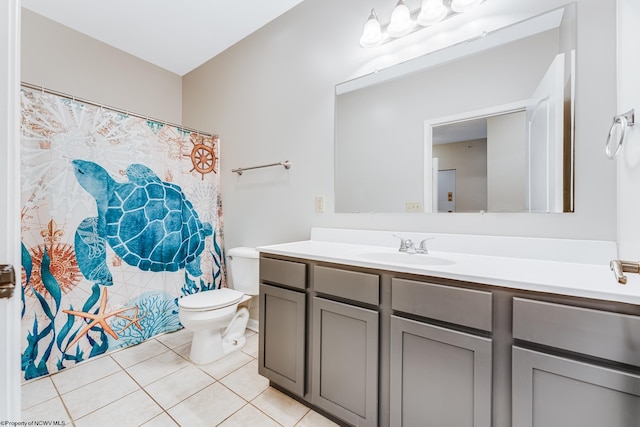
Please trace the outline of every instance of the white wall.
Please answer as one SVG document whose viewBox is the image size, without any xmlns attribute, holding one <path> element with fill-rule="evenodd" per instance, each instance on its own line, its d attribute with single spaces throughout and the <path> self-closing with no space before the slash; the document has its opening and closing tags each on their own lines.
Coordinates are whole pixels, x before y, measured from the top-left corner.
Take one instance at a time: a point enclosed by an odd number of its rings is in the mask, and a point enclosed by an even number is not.
<svg viewBox="0 0 640 427">
<path fill-rule="evenodd" d="M 165 70 L 41 16 L 26 9 L 22 9 L 22 81 L 101 104 L 174 124 L 182 124 L 182 77 Z"/>
<path fill-rule="evenodd" d="M 640 40 L 640 3 L 636 0 L 618 0 L 618 68 L 618 113 L 624 113 L 634 107 L 636 115 L 636 125 L 628 129 L 628 135 L 617 161 L 618 167 L 618 236 L 619 258 L 634 261 L 640 260 L 640 200 L 638 188 L 640 181 L 640 57 L 638 53 L 638 40 Z"/>
<path fill-rule="evenodd" d="M 606 160 L 602 153 L 603 138 L 616 108 L 614 63 L 615 59 L 615 3 L 610 0 L 578 0 L 578 26 L 576 156 L 576 212 L 569 214 L 333 214 L 333 180 L 334 85 L 378 67 L 423 53 L 429 46 L 428 41 L 410 46 L 410 42 L 430 34 L 428 30 L 374 49 L 362 49 L 358 44 L 362 27 L 372 6 L 376 8 L 382 21 L 388 19 L 392 4 L 385 0 L 306 0 L 292 10 L 184 77 L 183 92 L 183 117 L 186 126 L 215 130 L 222 138 L 222 181 L 226 242 L 228 246 L 267 244 L 308 238 L 310 226 L 323 226 L 482 234 L 534 236 L 606 240 L 616 240 L 615 164 Z M 482 5 L 484 11 L 502 19 L 523 19 L 563 4 L 562 0 L 491 0 Z M 292 170 L 266 169 L 248 172 L 240 177 L 230 172 L 232 168 L 267 163 L 287 159 L 293 162 Z M 327 212 L 321 215 L 314 212 L 314 195 L 325 195 Z M 485 21 L 476 16 L 476 26 Z"/>
</svg>

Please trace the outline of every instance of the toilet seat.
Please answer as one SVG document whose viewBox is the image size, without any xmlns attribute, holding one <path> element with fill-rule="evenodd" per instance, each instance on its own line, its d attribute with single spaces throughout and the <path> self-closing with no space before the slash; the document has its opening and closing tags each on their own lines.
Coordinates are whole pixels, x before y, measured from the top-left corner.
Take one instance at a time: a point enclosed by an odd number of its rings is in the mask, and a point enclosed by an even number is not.
<svg viewBox="0 0 640 427">
<path fill-rule="evenodd" d="M 244 293 L 239 291 L 227 288 L 221 288 L 214 290 L 201 292 L 183 297 L 178 300 L 179 308 L 188 311 L 205 311 L 218 309 L 239 303 L 244 296 Z"/>
</svg>

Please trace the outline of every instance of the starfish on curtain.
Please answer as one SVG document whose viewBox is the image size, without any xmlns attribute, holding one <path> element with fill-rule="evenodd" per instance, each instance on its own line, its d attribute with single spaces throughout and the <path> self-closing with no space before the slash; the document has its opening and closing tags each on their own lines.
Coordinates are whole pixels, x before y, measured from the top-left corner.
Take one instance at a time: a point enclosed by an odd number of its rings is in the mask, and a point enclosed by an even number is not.
<svg viewBox="0 0 640 427">
<path fill-rule="evenodd" d="M 135 325 L 141 332 L 143 329 L 139 322 L 148 315 L 146 314 L 137 318 L 139 309 L 138 305 L 133 307 L 128 307 L 131 309 L 135 309 L 133 316 L 127 316 L 119 314 L 115 316 L 129 321 L 119 332 L 120 333 L 124 332 L 124 331 L 133 325 Z"/>
<path fill-rule="evenodd" d="M 92 328 L 97 325 L 101 325 L 102 329 L 115 339 L 119 339 L 117 335 L 109 325 L 107 322 L 107 318 L 120 315 L 119 314 L 132 309 L 134 307 L 125 307 L 106 314 L 107 294 L 107 288 L 103 288 L 99 309 L 97 313 L 93 313 L 69 310 L 62 310 L 63 312 L 71 315 L 78 316 L 92 320 L 89 324 L 79 332 L 75 339 L 69 343 L 68 347 L 72 346 L 79 341 L 81 337 L 87 333 Z M 133 319 L 125 317 L 140 328 L 138 321 L 142 318 L 135 318 L 137 315 L 137 310 Z"/>
</svg>

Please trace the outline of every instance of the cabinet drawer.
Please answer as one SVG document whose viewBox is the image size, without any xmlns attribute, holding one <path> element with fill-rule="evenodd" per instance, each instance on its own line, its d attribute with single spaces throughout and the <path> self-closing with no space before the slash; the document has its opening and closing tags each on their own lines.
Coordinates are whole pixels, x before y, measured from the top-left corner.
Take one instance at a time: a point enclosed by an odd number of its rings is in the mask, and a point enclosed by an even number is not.
<svg viewBox="0 0 640 427">
<path fill-rule="evenodd" d="M 518 298 L 513 299 L 513 334 L 514 338 L 623 363 L 640 366 L 640 317 L 565 305 Z"/>
<path fill-rule="evenodd" d="M 379 305 L 379 276 L 377 275 L 320 266 L 314 266 L 314 291 L 339 297 L 374 305 Z"/>
<path fill-rule="evenodd" d="M 299 289 L 306 289 L 306 264 L 302 263 L 260 257 L 260 278 L 261 282 L 270 282 L 284 285 Z"/>
<path fill-rule="evenodd" d="M 392 309 L 398 311 L 486 331 L 492 331 L 492 293 L 488 292 L 427 283 L 401 279 L 392 279 Z"/>
</svg>

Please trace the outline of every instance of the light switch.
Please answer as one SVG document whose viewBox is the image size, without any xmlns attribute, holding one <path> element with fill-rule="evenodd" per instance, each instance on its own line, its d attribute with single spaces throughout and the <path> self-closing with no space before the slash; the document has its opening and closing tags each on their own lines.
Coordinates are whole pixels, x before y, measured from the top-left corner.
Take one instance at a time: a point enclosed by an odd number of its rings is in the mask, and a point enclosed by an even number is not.
<svg viewBox="0 0 640 427">
<path fill-rule="evenodd" d="M 325 209 L 325 197 L 322 195 L 319 195 L 315 196 L 315 212 L 318 213 L 324 213 Z"/>
</svg>

